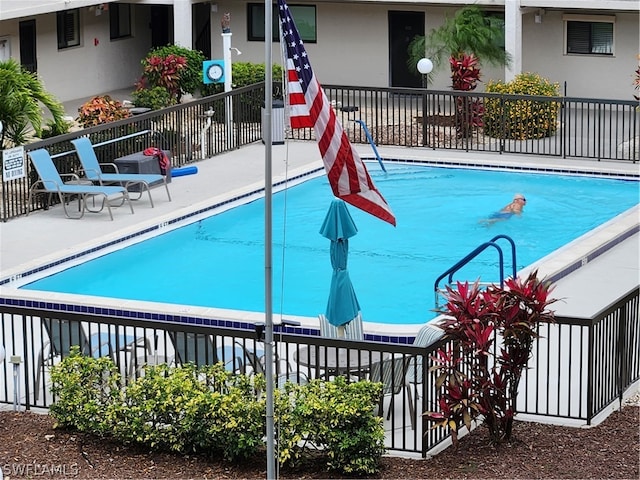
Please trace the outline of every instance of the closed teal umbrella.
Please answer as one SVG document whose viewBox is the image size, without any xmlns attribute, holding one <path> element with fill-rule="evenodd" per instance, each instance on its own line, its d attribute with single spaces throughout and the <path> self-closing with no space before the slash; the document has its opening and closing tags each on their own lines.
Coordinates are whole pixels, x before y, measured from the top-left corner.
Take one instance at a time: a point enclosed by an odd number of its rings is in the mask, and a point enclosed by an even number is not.
<svg viewBox="0 0 640 480">
<path fill-rule="evenodd" d="M 319 233 L 331 240 L 330 251 L 331 262 L 333 269 L 329 294 L 326 311 L 326 318 L 333 326 L 343 326 L 356 318 L 360 311 L 360 307 L 347 268 L 348 246 L 348 239 L 357 234 L 357 228 L 343 200 L 334 200 L 331 204 Z"/>
</svg>

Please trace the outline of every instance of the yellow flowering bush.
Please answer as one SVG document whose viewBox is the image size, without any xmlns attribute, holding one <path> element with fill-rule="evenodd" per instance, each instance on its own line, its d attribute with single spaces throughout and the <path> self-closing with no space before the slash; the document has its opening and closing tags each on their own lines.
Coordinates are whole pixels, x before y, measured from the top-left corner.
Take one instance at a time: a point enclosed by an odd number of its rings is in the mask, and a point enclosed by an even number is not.
<svg viewBox="0 0 640 480">
<path fill-rule="evenodd" d="M 556 132 L 560 103 L 552 100 L 500 97 L 485 99 L 484 124 L 484 130 L 487 135 L 497 138 L 505 138 L 518 140 L 537 139 L 551 136 Z M 505 95 L 559 97 L 559 84 L 551 82 L 534 73 L 522 73 L 515 77 L 513 81 L 506 83 L 499 81 L 489 81 L 486 86 L 486 92 Z"/>
</svg>

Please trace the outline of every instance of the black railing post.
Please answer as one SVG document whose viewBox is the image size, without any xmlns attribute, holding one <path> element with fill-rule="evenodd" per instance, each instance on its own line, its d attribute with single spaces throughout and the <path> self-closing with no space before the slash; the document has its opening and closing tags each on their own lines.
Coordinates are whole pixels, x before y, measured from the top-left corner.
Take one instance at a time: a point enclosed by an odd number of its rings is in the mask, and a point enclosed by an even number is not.
<svg viewBox="0 0 640 480">
<path fill-rule="evenodd" d="M 587 405 L 586 420 L 587 425 L 591 425 L 591 421 L 593 417 L 593 409 L 594 381 L 593 377 L 594 369 L 594 360 L 595 356 L 593 351 L 594 345 L 594 333 L 595 325 L 593 321 L 589 322 L 588 334 L 587 367 L 587 396 L 586 401 Z"/>
<path fill-rule="evenodd" d="M 627 320 L 627 304 L 625 303 L 620 307 L 619 314 L 618 336 L 616 348 L 616 356 L 615 358 L 617 375 L 616 376 L 618 397 L 621 409 L 622 403 L 624 391 L 627 384 L 626 358 L 625 360 L 627 349 L 626 340 Z"/>
</svg>

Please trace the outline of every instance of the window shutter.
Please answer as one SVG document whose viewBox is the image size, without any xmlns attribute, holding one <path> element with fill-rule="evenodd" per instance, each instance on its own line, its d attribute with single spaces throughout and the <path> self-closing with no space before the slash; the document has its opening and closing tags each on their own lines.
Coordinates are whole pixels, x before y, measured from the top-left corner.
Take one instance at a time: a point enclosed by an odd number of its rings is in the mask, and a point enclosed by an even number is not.
<svg viewBox="0 0 640 480">
<path fill-rule="evenodd" d="M 589 43 L 590 29 L 590 24 L 586 22 L 567 22 L 567 53 L 581 53 L 583 54 L 590 53 Z"/>
</svg>

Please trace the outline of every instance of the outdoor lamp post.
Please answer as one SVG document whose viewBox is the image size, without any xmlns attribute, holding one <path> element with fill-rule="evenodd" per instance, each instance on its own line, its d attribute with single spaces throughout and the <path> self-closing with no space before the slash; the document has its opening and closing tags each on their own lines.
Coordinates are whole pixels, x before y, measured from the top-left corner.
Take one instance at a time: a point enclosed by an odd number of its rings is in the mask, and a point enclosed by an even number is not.
<svg viewBox="0 0 640 480">
<path fill-rule="evenodd" d="M 431 60 L 427 58 L 421 58 L 417 64 L 417 68 L 420 74 L 422 74 L 422 85 L 425 91 L 423 93 L 423 103 L 422 107 L 423 112 L 422 121 L 423 145 L 428 145 L 427 138 L 427 128 L 428 106 L 428 96 L 427 92 L 428 86 L 428 74 L 432 72 L 433 68 L 433 64 Z"/>
</svg>

